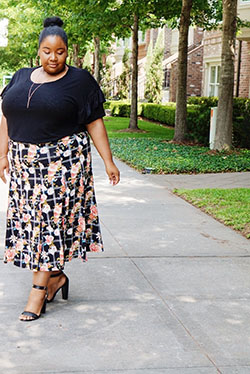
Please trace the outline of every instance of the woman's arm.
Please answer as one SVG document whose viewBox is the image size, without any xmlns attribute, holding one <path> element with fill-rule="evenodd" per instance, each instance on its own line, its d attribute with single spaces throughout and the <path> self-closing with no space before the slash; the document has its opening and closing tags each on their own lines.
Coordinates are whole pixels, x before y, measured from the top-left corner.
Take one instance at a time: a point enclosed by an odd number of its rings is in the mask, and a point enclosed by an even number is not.
<svg viewBox="0 0 250 374">
<path fill-rule="evenodd" d="M 9 173 L 9 164 L 7 156 L 8 152 L 8 134 L 7 121 L 3 114 L 2 116 L 0 126 L 0 177 L 3 181 L 5 183 L 7 182 L 5 173 Z"/>
<path fill-rule="evenodd" d="M 98 152 L 102 158 L 104 162 L 107 174 L 110 180 L 110 182 L 114 185 L 118 184 L 120 179 L 120 173 L 113 161 L 107 134 L 105 126 L 102 117 L 92 122 L 86 126 L 88 132 Z"/>
</svg>

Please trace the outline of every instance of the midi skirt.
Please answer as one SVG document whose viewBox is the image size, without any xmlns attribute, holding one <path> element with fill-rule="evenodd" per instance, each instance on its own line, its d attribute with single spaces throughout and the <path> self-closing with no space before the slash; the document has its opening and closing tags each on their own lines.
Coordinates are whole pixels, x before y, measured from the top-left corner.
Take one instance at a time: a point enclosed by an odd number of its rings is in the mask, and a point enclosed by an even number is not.
<svg viewBox="0 0 250 374">
<path fill-rule="evenodd" d="M 4 263 L 13 262 L 17 267 L 28 268 L 35 271 L 51 271 L 64 269 L 65 263 L 75 258 L 80 258 L 84 263 L 87 259 L 87 251 L 102 252 L 103 247 L 94 188 L 90 143 L 87 132 L 81 132 L 50 143 L 36 144 L 23 143 L 10 140 L 9 145 L 9 156 L 11 165 L 6 234 L 6 244 L 4 256 Z"/>
</svg>

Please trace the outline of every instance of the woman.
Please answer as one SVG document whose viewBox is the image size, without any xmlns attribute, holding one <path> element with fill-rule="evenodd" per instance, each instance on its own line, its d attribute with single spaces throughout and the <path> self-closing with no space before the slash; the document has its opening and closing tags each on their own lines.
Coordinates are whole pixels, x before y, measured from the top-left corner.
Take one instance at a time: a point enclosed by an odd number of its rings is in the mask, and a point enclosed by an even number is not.
<svg viewBox="0 0 250 374">
<path fill-rule="evenodd" d="M 113 162 L 106 131 L 102 118 L 105 114 L 103 107 L 104 96 L 96 81 L 87 71 L 66 65 L 68 44 L 66 32 L 62 29 L 62 20 L 57 17 L 46 18 L 39 39 L 39 48 L 38 53 L 42 65 L 37 68 L 24 68 L 17 71 L 8 85 L 1 94 L 3 115 L 0 130 L 0 177 L 6 183 L 6 175 L 9 171 L 8 153 L 11 165 L 10 172 L 10 184 L 4 262 L 12 262 L 17 266 L 31 269 L 33 273 L 33 284 L 25 310 L 18 318 L 22 321 L 31 321 L 40 317 L 41 313 L 46 311 L 46 303 L 52 301 L 61 288 L 63 298 L 67 300 L 69 281 L 63 271 L 65 263 L 75 257 L 87 261 L 86 252 L 103 250 L 94 190 L 89 139 L 89 135 L 103 160 L 110 182 L 115 186 L 119 181 L 119 171 Z"/>
</svg>

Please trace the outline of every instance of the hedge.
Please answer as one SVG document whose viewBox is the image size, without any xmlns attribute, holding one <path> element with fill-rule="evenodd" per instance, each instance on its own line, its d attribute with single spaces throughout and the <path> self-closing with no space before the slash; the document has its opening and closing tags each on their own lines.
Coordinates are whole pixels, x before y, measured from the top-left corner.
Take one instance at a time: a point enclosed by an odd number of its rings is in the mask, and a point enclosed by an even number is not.
<svg viewBox="0 0 250 374">
<path fill-rule="evenodd" d="M 233 146 L 240 147 L 250 149 L 250 136 L 249 138 L 250 130 L 250 99 L 246 98 L 236 97 L 233 100 Z M 190 97 L 188 100 L 188 104 L 193 104 L 200 105 L 201 110 L 204 114 L 204 119 L 206 122 L 207 132 L 209 135 L 210 121 L 210 113 L 211 107 L 218 106 L 218 97 Z"/>
<path fill-rule="evenodd" d="M 210 115 L 211 107 L 218 106 L 218 98 L 214 97 L 191 97 L 188 99 L 187 112 L 187 140 L 191 140 L 200 144 L 209 145 Z M 250 139 L 249 135 L 250 131 L 250 99 L 240 98 L 234 98 L 233 109 L 233 145 L 237 147 L 247 148 L 250 149 Z M 170 126 L 175 126 L 175 117 L 176 103 L 168 103 L 164 105 L 160 104 L 146 103 L 138 103 L 138 115 L 139 115 L 148 119 L 157 121 Z M 110 109 L 112 116 L 130 117 L 130 103 L 127 101 L 109 101 L 104 104 L 105 109 Z"/>
</svg>

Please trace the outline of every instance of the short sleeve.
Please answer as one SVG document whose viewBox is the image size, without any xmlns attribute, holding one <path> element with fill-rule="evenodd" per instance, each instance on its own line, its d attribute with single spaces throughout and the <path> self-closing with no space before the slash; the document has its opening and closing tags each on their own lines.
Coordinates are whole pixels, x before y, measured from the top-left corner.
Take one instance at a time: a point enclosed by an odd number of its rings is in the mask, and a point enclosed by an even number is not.
<svg viewBox="0 0 250 374">
<path fill-rule="evenodd" d="M 5 87 L 0 94 L 0 97 L 3 99 L 5 95 L 8 91 L 13 85 L 14 84 L 16 79 L 16 74 L 18 73 L 15 73 L 8 84 Z"/>
<path fill-rule="evenodd" d="M 81 77 L 79 89 L 78 104 L 79 108 L 78 109 L 78 123 L 85 125 L 105 116 L 106 114 L 104 109 L 103 104 L 106 100 L 104 94 L 101 89 L 99 85 L 93 76 L 86 70 L 81 70 Z"/>
<path fill-rule="evenodd" d="M 106 101 L 103 93 L 101 89 L 98 87 L 89 97 L 87 101 L 86 112 L 86 120 L 85 125 L 105 116 L 105 109 L 104 111 L 103 103 Z"/>
</svg>

